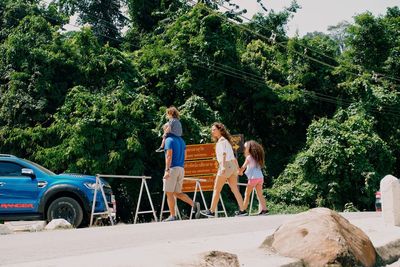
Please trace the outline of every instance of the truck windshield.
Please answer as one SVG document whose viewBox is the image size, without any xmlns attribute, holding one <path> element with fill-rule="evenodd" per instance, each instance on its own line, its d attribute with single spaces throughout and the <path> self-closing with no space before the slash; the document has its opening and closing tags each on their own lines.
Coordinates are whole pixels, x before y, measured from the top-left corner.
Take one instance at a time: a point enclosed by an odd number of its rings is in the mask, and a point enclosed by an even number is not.
<svg viewBox="0 0 400 267">
<path fill-rule="evenodd" d="M 27 162 L 33 165 L 37 168 L 40 169 L 40 170 L 48 175 L 56 175 L 56 174 L 42 166 L 36 163 L 30 161 L 26 159 L 23 159 Z"/>
</svg>

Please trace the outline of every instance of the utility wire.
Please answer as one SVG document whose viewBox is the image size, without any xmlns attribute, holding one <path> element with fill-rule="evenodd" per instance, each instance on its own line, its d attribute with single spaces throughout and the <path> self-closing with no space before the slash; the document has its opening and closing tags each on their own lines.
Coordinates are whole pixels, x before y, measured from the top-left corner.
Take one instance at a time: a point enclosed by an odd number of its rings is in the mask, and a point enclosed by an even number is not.
<svg viewBox="0 0 400 267">
<path fill-rule="evenodd" d="M 215 69 L 208 67 L 209 63 L 201 60 L 195 55 L 193 55 L 194 60 L 187 59 L 192 65 L 211 71 L 218 72 L 227 76 L 241 79 L 245 81 L 249 81 L 260 86 L 265 86 L 275 90 L 280 90 L 266 83 L 264 78 L 253 73 L 251 76 L 246 76 L 247 72 L 241 72 L 236 69 L 232 67 L 211 61 L 211 63 L 216 63 Z M 311 92 L 304 89 L 300 89 L 304 94 L 314 100 L 318 100 L 320 101 L 337 105 L 340 104 L 344 104 L 348 106 L 358 102 L 353 102 L 349 100 L 341 99 L 331 96 L 316 92 Z M 375 106 L 371 106 L 371 108 L 367 107 L 363 107 L 368 111 L 376 113 L 377 112 L 386 113 L 386 114 L 400 117 L 400 110 L 388 108 L 382 108 L 382 110 Z M 117 39 L 105 36 L 101 34 L 96 34 L 111 39 L 121 43 L 123 42 Z M 80 26 L 74 24 L 66 23 L 69 25 L 80 29 Z M 134 45 L 133 46 L 139 49 L 142 47 Z M 55 19 L 46 15 L 42 15 L 52 19 Z M 175 52 L 177 51 L 171 50 Z"/>
<path fill-rule="evenodd" d="M 308 47 L 300 43 L 296 43 L 301 46 L 302 46 L 308 50 L 312 51 L 320 55 L 330 59 L 334 61 L 339 64 L 336 59 L 330 56 L 328 56 L 321 52 L 313 48 Z M 228 11 L 232 11 L 227 7 L 221 4 L 216 3 L 218 4 L 217 5 Z M 242 14 L 240 14 L 240 16 L 250 22 L 253 20 L 247 17 Z M 258 26 L 262 28 L 264 29 L 269 30 L 271 30 L 261 25 Z"/>
<path fill-rule="evenodd" d="M 207 6 L 204 7 L 214 12 L 218 14 L 217 15 L 230 22 L 233 22 L 235 25 L 244 30 L 250 32 L 259 37 L 271 43 L 270 38 L 265 36 L 250 29 L 249 28 L 237 23 L 225 16 L 219 12 L 212 9 Z M 294 50 L 295 53 L 310 60 L 320 64 L 334 69 L 337 67 L 325 62 L 307 55 L 298 51 Z M 383 74 L 375 72 L 369 73 L 373 79 L 384 78 L 394 80 L 400 82 L 400 79 Z M 307 50 L 313 51 L 325 57 L 334 60 L 337 64 L 337 60 L 333 58 L 306 46 L 299 43 L 295 43 L 303 47 Z M 231 12 L 235 11 L 217 2 L 215 3 L 222 8 Z M 353 72 L 349 70 L 342 70 L 347 73 L 348 73 L 357 77 L 361 74 Z M 253 21 L 241 14 L 235 14 L 238 16 L 250 22 Z M 284 48 L 287 48 L 284 44 L 276 42 L 278 45 Z M 198 4 L 193 0 L 187 0 L 193 4 Z M 262 28 L 269 30 L 261 25 L 258 25 Z"/>
<path fill-rule="evenodd" d="M 265 86 L 275 90 L 279 90 L 279 88 L 272 87 L 271 85 L 266 83 L 265 78 L 254 74 L 239 70 L 235 68 L 215 62 L 211 61 L 208 62 L 200 60 L 196 55 L 193 55 L 194 60 L 187 59 L 187 61 L 193 65 L 207 70 L 220 73 L 234 78 L 238 78 L 243 80 L 248 81 L 261 86 Z M 321 101 L 337 105 L 342 104 L 350 105 L 356 103 L 349 100 L 342 99 L 316 92 L 312 92 L 302 89 L 300 89 L 303 93 L 312 99 Z M 368 110 L 372 112 L 379 112 L 388 114 L 400 117 L 400 110 L 394 108 L 388 107 L 384 107 L 380 108 L 378 107 L 372 106 L 370 107 L 364 107 Z M 100 34 L 96 34 L 104 37 L 109 38 L 121 43 L 124 41 L 117 39 Z M 75 24 L 67 23 L 65 24 L 76 28 L 81 29 L 81 27 Z M 53 20 L 56 18 L 46 15 L 41 15 Z M 210 62 L 215 64 L 214 68 L 208 67 Z M 131 45 L 139 49 L 142 48 L 135 45 Z M 102 25 L 106 27 L 106 25 Z M 171 50 L 175 52 L 177 51 Z"/>
<path fill-rule="evenodd" d="M 238 27 L 255 35 L 271 43 L 270 38 L 256 32 L 240 24 L 235 21 L 230 19 L 219 12 L 210 8 L 207 5 L 206 8 L 220 16 L 224 19 L 234 23 Z M 315 58 L 300 52 L 294 50 L 295 53 L 310 60 L 330 68 L 336 69 L 338 67 Z M 305 52 L 309 50 L 314 52 L 320 55 L 333 61 L 337 64 L 340 65 L 335 58 L 332 57 L 305 45 L 298 42 L 296 44 L 305 48 Z M 385 78 L 394 80 L 400 82 L 400 79 L 386 75 L 381 73 L 373 72 L 371 77 L 375 80 L 381 78 Z M 103 21 L 108 24 L 111 23 L 96 16 L 92 13 L 85 11 L 83 13 L 90 17 Z M 217 2 L 215 4 L 231 13 L 235 11 Z M 242 14 L 238 14 L 234 13 L 235 15 L 240 17 L 252 23 L 252 20 Z M 359 77 L 361 73 L 356 73 L 349 70 L 342 70 L 354 76 Z M 280 46 L 286 49 L 285 42 L 275 42 Z M 187 2 L 192 4 L 192 7 L 199 3 L 192 0 L 188 0 Z M 128 17 L 124 16 L 124 18 L 129 22 L 133 22 Z M 262 29 L 270 30 L 263 26 L 259 25 Z M 107 27 L 111 30 L 115 31 L 116 28 Z M 123 6 L 119 6 L 113 3 L 110 3 L 120 8 Z M 145 2 L 142 4 L 147 5 Z M 110 38 L 107 35 L 106 38 Z"/>
<path fill-rule="evenodd" d="M 206 6 L 204 7 L 208 9 L 208 10 L 214 13 L 225 20 L 232 23 L 239 28 L 240 28 L 266 41 L 271 44 L 274 44 L 274 41 L 271 41 L 269 37 L 266 37 L 266 36 L 254 31 L 249 28 L 244 26 L 244 25 L 236 23 L 219 12 L 212 9 Z M 322 61 L 309 56 L 303 53 L 294 50 L 294 54 L 295 53 L 310 60 L 326 66 L 334 69 L 337 67 Z M 276 44 L 286 49 L 287 48 L 284 44 L 277 42 Z M 247 20 L 252 21 L 246 17 L 242 15 L 236 15 Z M 359 76 L 358 74 L 345 70 L 347 72 L 353 75 Z M 224 6 L 218 3 L 216 3 L 216 4 L 221 7 L 226 8 L 228 8 Z M 189 2 L 196 3 L 196 2 L 192 0 L 188 0 Z M 229 9 L 229 7 L 228 10 L 233 11 Z"/>
</svg>

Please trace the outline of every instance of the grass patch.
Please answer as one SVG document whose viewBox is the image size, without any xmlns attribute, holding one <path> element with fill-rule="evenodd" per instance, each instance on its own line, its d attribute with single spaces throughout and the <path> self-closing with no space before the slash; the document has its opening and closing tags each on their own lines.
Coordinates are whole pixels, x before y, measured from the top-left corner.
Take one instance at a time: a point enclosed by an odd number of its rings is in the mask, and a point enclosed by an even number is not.
<svg viewBox="0 0 400 267">
<path fill-rule="evenodd" d="M 267 206 L 270 212 L 270 214 L 295 214 L 303 212 L 309 210 L 310 208 L 306 206 L 302 206 L 288 205 L 284 203 L 267 203 Z"/>
</svg>

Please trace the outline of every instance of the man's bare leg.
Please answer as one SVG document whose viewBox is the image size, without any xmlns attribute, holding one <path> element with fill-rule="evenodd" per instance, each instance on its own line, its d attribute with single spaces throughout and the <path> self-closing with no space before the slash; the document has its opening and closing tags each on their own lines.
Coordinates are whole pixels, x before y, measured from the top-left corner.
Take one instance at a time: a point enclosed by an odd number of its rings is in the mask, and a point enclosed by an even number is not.
<svg viewBox="0 0 400 267">
<path fill-rule="evenodd" d="M 166 192 L 167 197 L 167 201 L 170 212 L 170 216 L 176 217 L 174 216 L 176 216 L 175 207 L 175 199 L 174 194 L 176 193 L 172 192 Z"/>
<path fill-rule="evenodd" d="M 194 202 L 193 201 L 187 194 L 183 193 L 174 193 L 175 196 L 179 199 L 185 202 L 191 206 L 193 207 L 194 206 Z"/>
</svg>

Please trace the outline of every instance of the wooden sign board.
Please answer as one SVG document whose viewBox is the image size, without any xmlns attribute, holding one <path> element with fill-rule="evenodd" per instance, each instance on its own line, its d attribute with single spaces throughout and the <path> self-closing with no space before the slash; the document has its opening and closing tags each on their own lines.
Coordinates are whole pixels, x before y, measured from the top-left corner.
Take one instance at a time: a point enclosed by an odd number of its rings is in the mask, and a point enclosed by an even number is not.
<svg viewBox="0 0 400 267">
<path fill-rule="evenodd" d="M 233 149 L 235 154 L 239 153 L 243 153 L 244 151 L 244 135 L 242 134 L 236 134 L 238 135 L 233 135 L 231 136 L 232 146 Z"/>
<path fill-rule="evenodd" d="M 218 162 L 214 159 L 216 158 L 215 149 L 216 144 L 212 143 L 206 144 L 186 145 L 185 170 L 185 176 L 190 177 L 202 179 L 206 179 L 206 182 L 201 182 L 201 187 L 203 191 L 213 191 L 215 176 L 218 170 Z M 244 137 L 242 134 L 232 135 L 232 146 L 235 153 L 237 156 L 237 153 L 243 153 L 244 147 Z M 193 181 L 184 180 L 183 185 L 182 192 L 194 192 L 196 183 Z"/>
<path fill-rule="evenodd" d="M 202 191 L 213 191 L 214 185 L 215 176 L 207 176 L 203 177 L 197 177 L 200 179 L 204 179 L 208 181 L 202 182 L 200 183 Z M 182 188 L 182 192 L 194 192 L 195 188 L 195 181 L 189 180 L 191 181 L 185 180 L 184 180 Z"/>
<path fill-rule="evenodd" d="M 214 175 L 217 173 L 218 169 L 218 162 L 213 159 L 209 159 L 211 160 L 207 160 L 189 161 L 185 162 L 185 176 L 189 177 L 194 176 Z"/>
<path fill-rule="evenodd" d="M 215 144 L 211 143 L 207 144 L 186 145 L 186 156 L 185 160 L 187 161 L 201 159 L 215 158 L 216 157 L 215 152 Z"/>
</svg>

